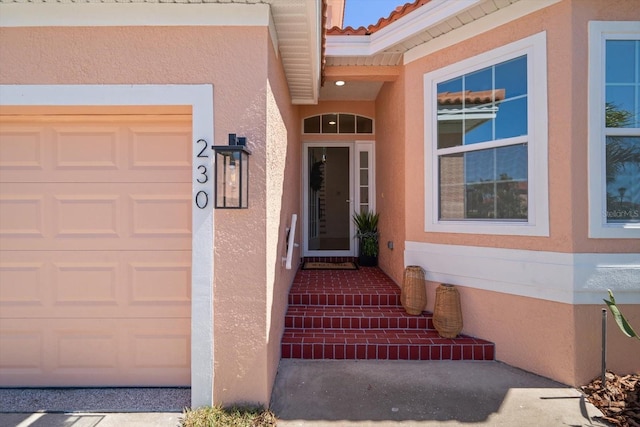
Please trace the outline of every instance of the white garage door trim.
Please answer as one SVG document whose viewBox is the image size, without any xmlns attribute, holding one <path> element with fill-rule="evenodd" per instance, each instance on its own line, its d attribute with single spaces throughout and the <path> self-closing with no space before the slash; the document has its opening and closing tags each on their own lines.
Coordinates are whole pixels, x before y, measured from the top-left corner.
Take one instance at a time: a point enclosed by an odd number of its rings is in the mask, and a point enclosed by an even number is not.
<svg viewBox="0 0 640 427">
<path fill-rule="evenodd" d="M 197 184 L 197 177 L 202 176 L 197 167 L 205 161 L 212 167 L 213 155 L 206 158 L 197 158 L 203 146 L 195 143 L 202 138 L 209 143 L 209 148 L 213 143 L 214 130 L 213 123 L 213 85 L 0 85 L 0 105 L 23 106 L 116 106 L 121 105 L 144 106 L 192 106 L 192 116 L 193 159 L 198 159 L 192 163 L 192 191 L 193 201 L 198 192 L 203 191 L 208 193 L 210 202 L 213 201 L 213 180 L 209 180 L 207 184 Z M 209 203 L 204 209 L 192 208 L 192 270 L 191 285 L 192 299 L 191 342 L 191 404 L 193 408 L 213 404 L 213 237 L 214 217 L 213 204 Z"/>
</svg>

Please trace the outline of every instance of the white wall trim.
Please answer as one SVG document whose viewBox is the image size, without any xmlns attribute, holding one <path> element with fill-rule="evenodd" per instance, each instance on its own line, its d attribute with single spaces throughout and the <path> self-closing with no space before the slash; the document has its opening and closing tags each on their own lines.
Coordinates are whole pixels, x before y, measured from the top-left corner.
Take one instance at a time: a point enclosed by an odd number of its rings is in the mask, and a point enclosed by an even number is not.
<svg viewBox="0 0 640 427">
<path fill-rule="evenodd" d="M 407 51 L 404 55 L 404 65 L 466 40 L 532 13 L 550 6 L 562 0 L 521 0 L 509 6 L 465 25 L 457 29 L 444 34 L 428 42 Z"/>
<path fill-rule="evenodd" d="M 589 238 L 640 238 L 640 223 L 607 223 L 606 168 L 604 115 L 605 95 L 605 43 L 607 39 L 623 38 L 628 39 L 638 39 L 640 35 L 640 21 L 589 21 L 589 31 L 588 124 L 588 151 L 589 219 Z M 622 135 L 626 134 L 632 136 L 638 135 L 638 129 L 626 128 L 615 129 Z"/>
<path fill-rule="evenodd" d="M 213 145 L 213 86 L 208 84 L 196 85 L 0 85 L 0 105 L 23 106 L 74 106 L 89 105 L 93 106 L 144 105 L 182 106 L 187 105 L 192 106 L 193 159 L 203 147 L 194 143 L 199 139 L 204 139 Z M 213 236 L 214 222 L 213 197 L 213 178 L 209 184 L 210 203 L 207 209 L 192 208 L 192 263 L 191 378 L 192 408 L 213 404 L 213 266 Z M 194 162 L 192 169 L 194 179 L 202 175 Z M 193 195 L 203 187 L 193 185 Z M 210 171 L 212 170 L 213 156 L 208 157 Z"/>
<path fill-rule="evenodd" d="M 270 5 L 264 4 L 174 3 L 0 3 L 0 27 L 84 26 L 235 26 L 268 26 L 270 18 Z"/>
<path fill-rule="evenodd" d="M 613 289 L 617 301 L 621 304 L 640 304 L 640 253 L 615 254 L 611 253 L 566 253 L 543 251 L 450 245 L 407 241 L 405 245 L 405 265 L 419 265 L 425 269 L 427 280 L 458 285 L 478 289 L 569 304 L 602 304 L 607 295 L 607 289 Z"/>
</svg>

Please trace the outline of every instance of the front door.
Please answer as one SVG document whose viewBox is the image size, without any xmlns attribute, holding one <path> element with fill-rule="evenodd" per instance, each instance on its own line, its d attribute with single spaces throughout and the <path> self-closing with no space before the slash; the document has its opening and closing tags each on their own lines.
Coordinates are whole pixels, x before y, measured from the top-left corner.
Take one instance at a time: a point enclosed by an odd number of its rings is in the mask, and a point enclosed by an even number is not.
<svg viewBox="0 0 640 427">
<path fill-rule="evenodd" d="M 354 255 L 353 227 L 351 219 L 353 194 L 353 144 L 335 143 L 331 144 L 321 143 L 310 143 L 305 145 L 305 171 L 304 236 L 305 242 L 304 247 L 306 256 L 350 256 Z"/>
<path fill-rule="evenodd" d="M 304 143 L 303 160 L 303 256 L 355 256 L 356 250 L 355 228 L 351 216 L 356 212 L 375 211 L 374 141 L 356 141 L 351 143 Z"/>
</svg>

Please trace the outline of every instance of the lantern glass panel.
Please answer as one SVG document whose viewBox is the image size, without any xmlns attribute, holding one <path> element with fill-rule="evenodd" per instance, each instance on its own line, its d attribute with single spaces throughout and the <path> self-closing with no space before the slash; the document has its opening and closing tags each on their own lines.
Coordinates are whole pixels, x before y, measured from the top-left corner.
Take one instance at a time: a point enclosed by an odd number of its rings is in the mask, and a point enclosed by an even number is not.
<svg viewBox="0 0 640 427">
<path fill-rule="evenodd" d="M 244 208 L 248 208 L 248 185 L 249 181 L 248 164 L 248 156 L 246 152 L 243 151 L 238 153 L 240 161 L 240 188 L 241 190 L 239 203 L 239 207 Z"/>
<path fill-rule="evenodd" d="M 241 149 L 216 149 L 216 208 L 248 208 L 248 153 Z"/>
</svg>

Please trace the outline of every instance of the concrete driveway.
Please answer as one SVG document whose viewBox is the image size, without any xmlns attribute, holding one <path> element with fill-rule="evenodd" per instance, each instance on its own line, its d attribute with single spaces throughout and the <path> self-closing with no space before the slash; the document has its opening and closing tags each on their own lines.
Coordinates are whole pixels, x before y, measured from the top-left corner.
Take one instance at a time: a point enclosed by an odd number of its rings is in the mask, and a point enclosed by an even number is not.
<svg viewBox="0 0 640 427">
<path fill-rule="evenodd" d="M 595 417 L 602 415 L 577 390 L 547 379 L 498 362 L 394 361 L 314 361 L 283 359 L 280 364 L 273 391 L 271 407 L 279 419 L 278 426 L 350 427 L 443 426 L 551 427 L 560 426 L 609 426 Z M 179 425 L 182 409 L 189 404 L 189 389 L 0 389 L 0 427 L 87 427 L 144 426 L 175 427 Z"/>
</svg>

